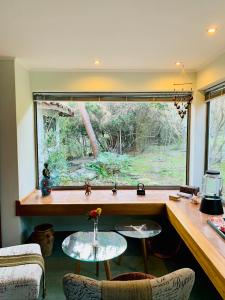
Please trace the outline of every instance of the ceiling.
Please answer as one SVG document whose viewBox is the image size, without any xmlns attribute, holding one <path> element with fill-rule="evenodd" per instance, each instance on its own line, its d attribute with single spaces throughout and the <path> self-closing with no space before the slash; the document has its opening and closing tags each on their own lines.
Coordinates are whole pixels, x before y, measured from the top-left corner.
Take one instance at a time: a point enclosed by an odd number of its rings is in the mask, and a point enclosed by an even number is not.
<svg viewBox="0 0 225 300">
<path fill-rule="evenodd" d="M 0 56 L 7 56 L 18 57 L 29 69 L 74 69 L 98 69 L 166 71 L 176 69 L 175 62 L 180 59 L 184 64 L 186 69 L 197 70 L 225 51 L 225 1 L 219 0 L 77 0 L 0 0 Z M 209 36 L 205 30 L 212 25 L 219 29 L 214 36 Z M 93 64 L 96 58 L 102 62 L 97 66 Z"/>
</svg>

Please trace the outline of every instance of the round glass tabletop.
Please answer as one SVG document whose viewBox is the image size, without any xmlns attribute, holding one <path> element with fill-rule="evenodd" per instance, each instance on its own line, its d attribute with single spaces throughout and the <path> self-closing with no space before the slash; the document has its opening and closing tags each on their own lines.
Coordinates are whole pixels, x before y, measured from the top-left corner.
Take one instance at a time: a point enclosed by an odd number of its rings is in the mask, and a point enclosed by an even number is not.
<svg viewBox="0 0 225 300">
<path fill-rule="evenodd" d="M 97 238 L 98 240 L 98 246 L 96 247 L 93 246 L 93 232 L 77 232 L 72 234 L 65 239 L 62 244 L 62 248 L 64 253 L 70 257 L 81 261 L 92 262 L 97 262 L 109 260 L 114 258 L 120 255 L 125 251 L 127 247 L 127 243 L 124 237 L 114 232 L 98 232 Z"/>
<path fill-rule="evenodd" d="M 161 226 L 157 223 L 153 221 L 149 220 L 142 220 L 136 221 L 130 220 L 127 222 L 122 223 L 124 224 L 119 224 L 115 226 L 116 231 L 125 236 L 133 238 L 143 239 L 153 237 L 159 234 L 162 230 Z"/>
</svg>

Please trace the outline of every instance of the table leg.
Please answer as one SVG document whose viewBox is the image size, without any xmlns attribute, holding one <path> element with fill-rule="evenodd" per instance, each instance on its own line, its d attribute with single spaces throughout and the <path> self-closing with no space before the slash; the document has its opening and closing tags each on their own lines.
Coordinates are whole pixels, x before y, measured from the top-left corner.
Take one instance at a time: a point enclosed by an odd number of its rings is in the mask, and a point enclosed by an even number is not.
<svg viewBox="0 0 225 300">
<path fill-rule="evenodd" d="M 112 276 L 111 275 L 110 264 L 108 260 L 106 261 L 104 261 L 104 266 L 107 280 L 111 280 Z"/>
<path fill-rule="evenodd" d="M 122 257 L 122 255 L 120 255 L 117 260 L 116 263 L 119 265 L 121 265 Z"/>
<path fill-rule="evenodd" d="M 98 278 L 99 274 L 99 262 L 96 262 L 96 275 Z"/>
<path fill-rule="evenodd" d="M 146 244 L 146 239 L 143 238 L 142 241 L 143 254 L 144 262 L 144 267 L 145 273 L 148 273 L 148 258 Z"/>
<path fill-rule="evenodd" d="M 80 261 L 76 261 L 76 266 L 75 270 L 76 274 L 80 274 L 81 269 L 81 265 Z"/>
</svg>

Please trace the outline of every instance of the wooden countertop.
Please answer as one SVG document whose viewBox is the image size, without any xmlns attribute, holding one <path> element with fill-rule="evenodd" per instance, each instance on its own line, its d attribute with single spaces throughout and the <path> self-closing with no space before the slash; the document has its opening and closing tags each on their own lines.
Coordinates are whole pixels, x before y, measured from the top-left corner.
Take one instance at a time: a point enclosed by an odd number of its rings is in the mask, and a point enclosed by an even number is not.
<svg viewBox="0 0 225 300">
<path fill-rule="evenodd" d="M 199 212 L 199 205 L 192 204 L 190 200 L 184 199 L 178 202 L 168 200 L 169 194 L 177 191 L 160 190 L 146 191 L 146 196 L 137 196 L 135 190 L 119 190 L 117 195 L 113 196 L 110 190 L 94 190 L 90 196 L 85 196 L 83 191 L 74 191 L 68 190 L 66 191 L 53 191 L 51 195 L 46 197 L 42 198 L 39 191 L 35 191 L 21 201 L 16 201 L 16 215 L 21 216 L 33 216 L 56 215 L 56 216 L 85 214 L 90 209 L 100 206 L 106 215 L 155 215 L 163 212 L 167 214 L 169 220 L 204 270 L 221 295 L 225 300 L 225 240 L 208 225 L 207 221 L 210 216 Z"/>
<path fill-rule="evenodd" d="M 166 204 L 167 208 L 167 212 L 169 220 L 194 256 L 219 292 L 223 299 L 225 299 L 225 240 L 212 228 L 207 223 L 207 221 L 211 216 L 204 214 L 199 211 L 199 205 L 195 205 L 184 199 L 179 202 L 174 202 L 170 201 Z"/>
<path fill-rule="evenodd" d="M 159 203 L 163 203 L 168 199 L 168 195 L 177 192 L 170 190 L 146 190 L 146 196 L 139 196 L 136 194 L 136 190 L 119 190 L 114 196 L 110 190 L 92 190 L 92 193 L 88 196 L 86 196 L 83 190 L 53 190 L 49 196 L 43 197 L 41 195 L 41 191 L 35 190 L 30 194 L 26 197 L 19 201 L 21 205 L 53 204 L 81 204 L 79 203 L 95 204 L 100 203 L 98 204 L 118 203 L 118 204 L 134 202 L 145 203 L 149 201 L 153 201 Z"/>
<path fill-rule="evenodd" d="M 122 215 L 126 214 L 131 215 L 149 215 L 160 214 L 168 198 L 170 193 L 175 191 L 168 191 L 157 190 L 151 191 L 147 190 L 145 196 L 137 196 L 135 190 L 120 190 L 116 195 L 112 195 L 111 190 L 93 190 L 90 196 L 85 196 L 84 191 L 64 190 L 52 191 L 51 195 L 42 198 L 40 191 L 35 191 L 25 198 L 16 202 L 16 215 L 21 216 L 47 216 L 51 215 L 58 216 L 79 215 L 84 214 L 90 209 L 96 208 L 96 206 L 100 206 L 104 211 L 104 215 Z"/>
</svg>

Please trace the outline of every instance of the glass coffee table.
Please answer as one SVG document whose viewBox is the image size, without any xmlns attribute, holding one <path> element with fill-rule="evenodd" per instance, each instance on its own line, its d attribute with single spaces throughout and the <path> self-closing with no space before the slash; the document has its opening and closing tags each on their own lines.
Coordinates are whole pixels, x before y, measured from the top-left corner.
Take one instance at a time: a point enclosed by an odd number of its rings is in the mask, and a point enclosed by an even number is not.
<svg viewBox="0 0 225 300">
<path fill-rule="evenodd" d="M 145 273 L 148 273 L 148 267 L 147 263 L 148 261 L 148 257 L 146 245 L 146 239 L 153 237 L 161 233 L 162 229 L 160 225 L 157 223 L 153 221 L 149 220 L 135 220 L 129 219 L 123 223 L 115 226 L 116 231 L 122 235 L 127 237 L 139 239 L 142 241 L 144 264 Z"/>
<path fill-rule="evenodd" d="M 65 254 L 74 259 L 77 260 L 77 266 L 76 273 L 80 274 L 80 262 L 93 262 L 97 263 L 96 268 L 97 266 L 96 272 L 98 276 L 99 269 L 98 262 L 104 262 L 104 264 L 106 275 L 106 277 L 109 281 L 111 278 L 111 274 L 109 261 L 114 258 L 119 256 L 126 250 L 127 246 L 126 239 L 117 233 L 113 232 L 98 232 L 97 239 L 98 243 L 97 247 L 93 245 L 93 232 L 77 232 L 72 234 L 65 239 L 62 244 L 62 249 Z"/>
</svg>

